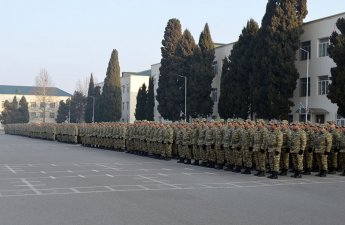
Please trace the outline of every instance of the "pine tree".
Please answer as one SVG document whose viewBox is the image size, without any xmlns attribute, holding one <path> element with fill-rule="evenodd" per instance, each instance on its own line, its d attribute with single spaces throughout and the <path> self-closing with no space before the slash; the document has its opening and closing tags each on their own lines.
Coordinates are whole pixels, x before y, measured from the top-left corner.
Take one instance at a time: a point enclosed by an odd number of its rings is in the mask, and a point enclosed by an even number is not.
<svg viewBox="0 0 345 225">
<path fill-rule="evenodd" d="M 156 98 L 159 104 L 157 109 L 164 119 L 171 120 L 175 121 L 180 119 L 181 107 L 181 95 L 180 84 L 178 74 L 178 66 L 176 62 L 176 50 L 178 43 L 182 36 L 180 20 L 176 19 L 170 19 L 167 24 L 162 42 L 161 53 L 162 55 L 160 71 L 160 74 L 157 91 L 157 96 Z"/>
<path fill-rule="evenodd" d="M 1 113 L 0 120 L 2 124 L 12 124 L 13 122 L 12 108 L 12 104 L 7 100 L 5 100 L 4 104 L 4 108 L 2 112 Z"/>
<path fill-rule="evenodd" d="M 150 77 L 149 80 L 149 84 L 147 93 L 147 97 L 145 109 L 146 120 L 150 121 L 154 121 L 154 108 L 155 104 L 154 93 L 154 82 L 153 77 Z"/>
<path fill-rule="evenodd" d="M 90 123 L 92 122 L 93 114 L 94 95 L 94 84 L 92 72 L 91 75 L 88 90 L 86 103 L 85 112 L 85 121 L 86 123 Z"/>
<path fill-rule="evenodd" d="M 71 99 L 70 106 L 70 116 L 71 114 L 70 122 L 73 123 L 79 123 L 84 122 L 84 115 L 85 111 L 86 99 L 84 95 L 80 92 L 79 91 L 75 91 Z"/>
<path fill-rule="evenodd" d="M 137 100 L 136 106 L 135 115 L 136 120 L 146 120 L 146 115 L 145 108 L 146 110 L 147 92 L 145 82 L 142 86 L 142 87 L 139 88 L 136 100 Z"/>
<path fill-rule="evenodd" d="M 331 68 L 331 83 L 329 86 L 329 92 L 327 96 L 331 101 L 333 103 L 337 104 L 338 108 L 338 114 L 345 118 L 345 95 L 344 91 L 345 83 L 345 18 L 341 18 L 337 21 L 336 25 L 340 33 L 334 31 L 330 38 L 330 45 L 328 50 L 330 58 L 334 60 L 336 67 Z"/>
<path fill-rule="evenodd" d="M 68 121 L 69 107 L 69 100 L 66 101 L 66 104 L 62 99 L 59 103 L 59 107 L 57 113 L 56 122 L 58 123 L 62 123 Z"/>
<path fill-rule="evenodd" d="M 199 42 L 198 46 L 194 50 L 191 62 L 191 68 L 190 75 L 188 79 L 188 115 L 194 118 L 201 116 L 206 117 L 212 114 L 213 108 L 214 103 L 211 97 L 212 85 L 212 81 L 215 76 L 213 66 L 213 62 L 215 57 L 214 46 L 209 29 L 207 22 L 204 29 L 201 33 L 199 38 Z"/>
<path fill-rule="evenodd" d="M 107 122 L 114 121 L 119 121 L 121 117 L 121 111 L 122 97 L 121 93 L 120 74 L 120 68 L 118 58 L 118 53 L 115 48 L 112 52 L 110 60 L 108 66 L 106 76 L 104 83 L 101 99 L 101 121 Z"/>
<path fill-rule="evenodd" d="M 94 117 L 95 117 L 94 120 L 96 122 L 101 122 L 101 114 L 100 116 L 101 112 L 101 88 L 100 86 L 96 86 L 94 89 L 95 102 Z"/>
<path fill-rule="evenodd" d="M 18 108 L 19 113 L 17 114 L 19 114 L 19 118 L 20 118 L 18 122 L 21 123 L 28 123 L 30 119 L 30 117 L 28 107 L 28 102 L 27 102 L 25 97 L 23 95 L 19 103 L 19 110 Z"/>
<path fill-rule="evenodd" d="M 251 86 L 250 86 L 253 75 L 253 69 L 252 65 L 254 60 L 254 54 L 253 49 L 255 38 L 259 29 L 258 24 L 252 19 L 247 22 L 247 26 L 243 28 L 242 33 L 239 38 L 238 42 L 234 44 L 233 48 L 229 57 L 224 59 L 221 81 L 220 95 L 218 108 L 220 116 L 223 118 L 247 118 L 250 113 L 251 115 L 250 109 L 252 96 L 251 91 Z"/>
<path fill-rule="evenodd" d="M 262 25 L 258 33 L 256 43 L 254 69 L 255 73 L 252 84 L 253 86 L 253 109 L 256 113 L 258 117 L 268 119 L 274 118 L 281 119 L 287 119 L 293 103 L 290 99 L 293 95 L 299 75 L 295 65 L 296 52 L 299 47 L 299 38 L 302 31 L 303 20 L 307 14 L 306 5 L 306 0 L 269 0 L 266 8 L 266 12 L 262 20 Z"/>
</svg>

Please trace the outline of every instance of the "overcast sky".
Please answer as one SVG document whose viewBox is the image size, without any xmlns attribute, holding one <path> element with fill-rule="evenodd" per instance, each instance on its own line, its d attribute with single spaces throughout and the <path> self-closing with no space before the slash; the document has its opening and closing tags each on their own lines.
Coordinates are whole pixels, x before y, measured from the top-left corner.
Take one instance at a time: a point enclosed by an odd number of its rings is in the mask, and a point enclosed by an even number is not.
<svg viewBox="0 0 345 225">
<path fill-rule="evenodd" d="M 77 81 L 86 79 L 92 72 L 99 82 L 104 80 L 105 75 L 112 49 L 116 48 L 119 52 L 119 57 L 121 72 L 136 72 L 149 69 L 151 65 L 160 62 L 160 49 L 165 27 L 169 18 L 178 18 L 181 22 L 183 29 L 189 28 L 197 42 L 206 21 L 209 24 L 213 41 L 219 43 L 230 43 L 236 41 L 242 29 L 250 18 L 254 19 L 260 24 L 265 11 L 267 0 L 104 0 L 0 0 L 0 84 L 17 85 L 34 85 L 34 79 L 39 73 L 40 69 L 45 68 L 56 86 L 71 93 L 75 90 Z M 340 13 L 345 11 L 345 0 L 308 0 L 308 15 L 305 22 Z"/>
</svg>

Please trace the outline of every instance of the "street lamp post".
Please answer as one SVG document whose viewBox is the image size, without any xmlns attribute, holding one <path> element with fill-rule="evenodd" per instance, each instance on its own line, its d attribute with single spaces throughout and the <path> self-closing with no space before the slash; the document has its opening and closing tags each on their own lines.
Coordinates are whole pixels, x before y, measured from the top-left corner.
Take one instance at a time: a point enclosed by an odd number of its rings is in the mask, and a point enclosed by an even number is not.
<svg viewBox="0 0 345 225">
<path fill-rule="evenodd" d="M 90 96 L 93 100 L 93 110 L 92 119 L 92 123 L 94 123 L 94 112 L 95 100 L 94 96 Z"/>
<path fill-rule="evenodd" d="M 187 77 L 186 76 L 178 75 L 179 77 L 183 77 L 185 81 L 185 114 L 184 112 L 185 116 L 185 123 L 187 120 Z"/>
<path fill-rule="evenodd" d="M 305 116 L 305 122 L 309 121 L 308 120 L 307 115 L 308 117 L 308 97 L 309 89 L 308 91 L 309 87 L 309 53 L 310 55 L 309 51 L 306 50 L 302 48 L 299 49 L 307 53 L 307 64 L 306 75 L 307 79 L 306 84 L 306 95 Z"/>
</svg>

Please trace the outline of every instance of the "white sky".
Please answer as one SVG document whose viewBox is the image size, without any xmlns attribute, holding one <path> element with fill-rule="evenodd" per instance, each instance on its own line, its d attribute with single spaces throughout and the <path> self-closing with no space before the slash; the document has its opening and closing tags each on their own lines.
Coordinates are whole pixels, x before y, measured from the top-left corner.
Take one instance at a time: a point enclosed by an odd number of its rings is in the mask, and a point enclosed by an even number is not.
<svg viewBox="0 0 345 225">
<path fill-rule="evenodd" d="M 265 11 L 267 0 L 150 0 L 98 0 L 61 0 L 57 1 L 37 0 L 0 0 L 0 84 L 17 85 L 34 85 L 34 79 L 42 68 L 46 68 L 56 87 L 71 93 L 75 90 L 77 81 L 83 80 L 92 73 L 99 82 L 103 81 L 112 49 L 116 48 L 119 52 L 119 57 L 121 72 L 127 71 L 134 72 L 150 69 L 151 65 L 160 62 L 160 49 L 165 27 L 169 18 L 178 18 L 181 22 L 183 29 L 189 28 L 197 42 L 205 23 L 208 22 L 214 42 L 223 43 L 235 42 L 249 18 L 253 18 L 260 24 Z M 308 15 L 305 22 L 340 13 L 345 11 L 345 0 L 308 0 Z"/>
</svg>

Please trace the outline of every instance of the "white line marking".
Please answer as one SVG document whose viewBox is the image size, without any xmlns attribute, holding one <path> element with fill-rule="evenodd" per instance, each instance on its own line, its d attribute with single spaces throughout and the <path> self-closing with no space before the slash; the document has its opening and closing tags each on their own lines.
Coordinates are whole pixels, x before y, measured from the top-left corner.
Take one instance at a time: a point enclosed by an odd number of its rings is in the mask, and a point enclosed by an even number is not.
<svg viewBox="0 0 345 225">
<path fill-rule="evenodd" d="M 56 177 L 52 176 L 48 176 L 52 179 L 56 179 Z"/>
<path fill-rule="evenodd" d="M 114 178 L 114 176 L 109 174 L 106 174 L 106 176 L 113 178 Z"/>
<path fill-rule="evenodd" d="M 97 170 L 91 170 L 94 172 L 100 172 Z"/>
<path fill-rule="evenodd" d="M 74 172 L 70 170 L 68 170 L 65 172 L 72 173 Z"/>
<path fill-rule="evenodd" d="M 43 174 L 46 174 L 46 172 L 44 171 L 39 171 Z"/>
<path fill-rule="evenodd" d="M 157 173 L 157 175 L 164 176 L 169 176 L 167 174 L 159 173 Z"/>
<path fill-rule="evenodd" d="M 84 176 L 79 174 L 78 177 L 85 178 L 87 177 Z"/>
<path fill-rule="evenodd" d="M 16 171 L 12 169 L 9 165 L 6 164 L 5 167 L 10 171 L 15 174 L 16 174 Z"/>
<path fill-rule="evenodd" d="M 49 164 L 52 166 L 58 166 L 55 164 Z"/>
<path fill-rule="evenodd" d="M 183 173 L 181 174 L 188 175 L 193 175 L 190 173 Z"/>
<path fill-rule="evenodd" d="M 105 188 L 111 191 L 116 191 L 116 190 L 108 186 L 104 186 Z"/>
<path fill-rule="evenodd" d="M 80 191 L 75 188 L 68 188 L 71 190 L 75 193 L 82 193 Z"/>
<path fill-rule="evenodd" d="M 145 190 L 153 190 L 142 185 L 136 185 L 136 186 Z"/>
<path fill-rule="evenodd" d="M 142 175 L 137 175 L 140 177 L 144 179 L 150 180 L 150 181 L 164 185 L 172 187 L 177 189 L 181 189 L 181 188 L 172 184 L 168 184 L 168 183 L 157 180 L 156 179 L 147 177 Z"/>
<path fill-rule="evenodd" d="M 36 189 L 31 183 L 24 178 L 21 178 L 21 181 L 29 187 L 35 194 L 39 195 L 42 193 Z"/>
</svg>

